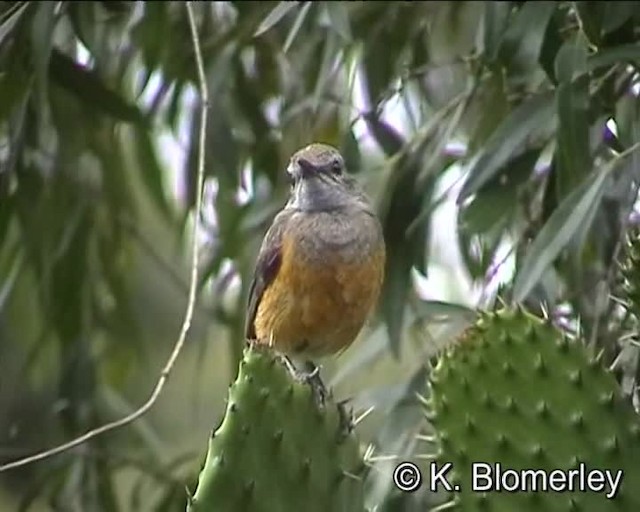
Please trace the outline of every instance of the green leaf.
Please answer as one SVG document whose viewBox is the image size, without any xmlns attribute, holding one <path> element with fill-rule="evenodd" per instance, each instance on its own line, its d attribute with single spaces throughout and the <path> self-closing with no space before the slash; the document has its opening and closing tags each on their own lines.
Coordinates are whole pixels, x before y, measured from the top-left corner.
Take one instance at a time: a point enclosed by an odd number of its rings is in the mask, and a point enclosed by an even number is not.
<svg viewBox="0 0 640 512">
<path fill-rule="evenodd" d="M 555 76 L 558 81 L 563 82 L 570 82 L 583 73 L 586 69 L 588 52 L 587 47 L 583 38 L 580 38 L 576 41 L 568 41 L 559 49 L 555 62 Z"/>
<path fill-rule="evenodd" d="M 12 122 L 10 119 L 14 115 L 24 118 L 26 110 L 27 99 L 32 93 L 32 74 L 29 68 L 23 64 L 28 57 L 27 49 L 22 47 L 17 46 L 12 48 L 2 63 L 4 72 L 0 72 L 0 104 L 0 120 Z M 14 137 L 20 133 L 15 131 L 12 132 Z"/>
<path fill-rule="evenodd" d="M 131 31 L 131 36 L 137 47 L 141 49 L 143 60 L 146 67 L 154 70 L 160 66 L 167 53 L 167 40 L 157 35 L 170 33 L 170 16 L 169 9 L 171 5 L 165 2 L 147 2 L 139 5 L 144 7 L 144 15 Z"/>
<path fill-rule="evenodd" d="M 583 1 L 578 1 L 574 3 L 580 22 L 580 27 L 591 43 L 597 46 L 599 46 L 601 42 L 601 22 L 603 18 L 605 2 Z"/>
<path fill-rule="evenodd" d="M 468 205 L 461 207 L 459 228 L 471 234 L 486 234 L 491 230 L 501 221 L 512 220 L 520 200 L 518 193 L 520 186 L 531 177 L 534 167 L 541 153 L 541 148 L 534 148 L 526 151 L 511 161 L 488 183 L 482 188 Z"/>
<path fill-rule="evenodd" d="M 24 13 L 27 8 L 31 5 L 29 2 L 24 2 L 20 4 L 16 3 L 11 7 L 15 7 L 14 11 L 8 16 L 0 26 L 0 48 L 3 44 L 5 39 L 12 31 Z"/>
<path fill-rule="evenodd" d="M 563 28 L 565 21 L 565 16 L 561 11 L 556 10 L 548 23 L 538 61 L 540 65 L 547 75 L 549 79 L 553 84 L 558 83 L 555 74 L 555 65 L 557 54 L 564 41 Z"/>
<path fill-rule="evenodd" d="M 13 255 L 12 262 L 8 264 L 9 268 L 7 272 L 3 277 L 3 280 L 0 284 L 0 313 L 4 312 L 6 304 L 9 299 L 20 274 L 24 266 L 25 260 L 23 252 L 18 252 Z"/>
<path fill-rule="evenodd" d="M 638 2 L 618 1 L 601 2 L 587 1 L 579 1 L 574 3 L 580 19 L 582 29 L 585 34 L 595 46 L 600 46 L 606 35 L 621 27 L 634 13 Z"/>
<path fill-rule="evenodd" d="M 313 3 L 309 2 L 304 4 L 294 22 L 288 34 L 285 42 L 283 48 L 283 52 L 287 53 L 299 31 Z"/>
<path fill-rule="evenodd" d="M 588 81 L 586 77 L 577 81 L 560 84 L 557 93 L 557 103 L 559 124 L 557 134 L 557 165 L 554 177 L 557 181 L 556 192 L 559 198 L 563 198 L 580 183 L 590 171 L 592 165 L 589 141 L 589 102 Z"/>
<path fill-rule="evenodd" d="M 411 290 L 411 268 L 415 265 L 420 269 L 425 268 L 428 224 L 409 237 L 408 230 L 414 220 L 420 213 L 425 203 L 430 202 L 434 193 L 435 173 L 420 187 L 417 183 L 424 157 L 420 150 L 396 160 L 387 187 L 388 192 L 385 201 L 386 206 L 381 216 L 387 251 L 387 257 L 384 286 L 381 304 L 383 317 L 386 323 L 392 352 L 398 356 L 405 315 L 405 304 Z"/>
<path fill-rule="evenodd" d="M 2 248 L 2 244 L 7 238 L 7 233 L 10 222 L 12 218 L 14 207 L 14 202 L 13 197 L 8 194 L 8 190 L 5 190 L 2 182 L 5 178 L 0 173 L 0 248 Z"/>
<path fill-rule="evenodd" d="M 98 60 L 102 52 L 101 43 L 103 36 L 95 28 L 102 20 L 105 14 L 98 2 L 70 2 L 67 7 L 66 14 L 70 22 L 74 32 L 75 37 L 83 44 L 92 56 Z"/>
<path fill-rule="evenodd" d="M 394 355 L 398 356 L 405 316 L 405 308 L 411 285 L 411 269 L 412 263 L 411 258 L 407 254 L 407 241 L 399 243 L 387 243 L 387 260 L 381 306 L 383 318 L 386 326 L 391 350 Z"/>
<path fill-rule="evenodd" d="M 352 39 L 352 34 L 351 30 L 348 10 L 344 3 L 345 2 L 324 2 L 324 5 L 331 24 L 332 29 L 346 42 L 350 42 Z"/>
<path fill-rule="evenodd" d="M 154 143 L 148 131 L 142 128 L 134 130 L 135 144 L 134 143 L 139 165 L 138 167 L 145 185 L 150 196 L 167 221 L 172 221 L 172 213 L 167 200 L 163 184 L 163 171 L 159 161 Z"/>
<path fill-rule="evenodd" d="M 358 173 L 360 170 L 362 157 L 359 144 L 352 130 L 348 129 L 344 134 L 340 146 L 340 151 L 344 158 L 346 167 L 352 173 Z"/>
<path fill-rule="evenodd" d="M 580 229 L 592 210 L 598 206 L 604 190 L 606 181 L 610 174 L 607 167 L 596 171 L 567 197 L 554 212 L 536 237 L 527 251 L 521 267 L 517 273 L 514 285 L 514 300 L 519 303 L 526 298 L 547 269 Z"/>
<path fill-rule="evenodd" d="M 108 460 L 97 460 L 93 466 L 95 473 L 95 479 L 97 483 L 95 490 L 95 497 L 91 498 L 93 502 L 106 512 L 118 512 L 119 508 L 119 497 L 116 492 L 115 485 L 115 475 L 110 463 Z"/>
<path fill-rule="evenodd" d="M 364 116 L 365 121 L 369 130 L 387 156 L 392 156 L 398 152 L 403 146 L 405 142 L 402 136 L 390 125 L 379 118 L 376 114 L 372 112 Z"/>
<path fill-rule="evenodd" d="M 366 79 L 365 83 L 367 90 L 368 98 L 371 103 L 370 108 L 374 109 L 383 98 L 387 88 L 391 82 L 396 76 L 399 63 L 399 58 L 403 53 L 408 43 L 405 26 L 399 29 L 400 22 L 399 18 L 402 7 L 402 3 L 378 4 L 371 3 L 371 10 L 375 4 L 381 11 L 378 17 L 374 17 L 367 27 L 367 32 L 363 35 L 366 39 L 363 49 L 363 63 Z"/>
<path fill-rule="evenodd" d="M 31 29 L 32 51 L 34 62 L 36 82 L 42 101 L 46 98 L 49 61 L 51 54 L 53 39 L 53 31 L 55 27 L 56 20 L 55 13 L 58 4 L 55 2 L 42 2 L 37 4 L 37 9 L 33 19 L 33 23 Z"/>
<path fill-rule="evenodd" d="M 589 112 L 590 102 L 588 77 L 582 75 L 586 68 L 587 56 L 587 49 L 584 39 L 580 38 L 577 42 L 566 42 L 558 53 L 555 65 L 555 74 L 560 83 L 557 90 L 557 113 L 558 119 L 556 163 L 553 176 L 556 181 L 555 192 L 560 201 L 577 186 L 591 170 L 592 165 L 590 152 L 589 135 Z"/>
<path fill-rule="evenodd" d="M 537 1 L 535 2 L 525 2 L 515 16 L 511 17 L 509 25 L 504 36 L 503 43 L 499 52 L 501 60 L 511 65 L 514 71 L 528 70 L 535 68 L 539 58 L 547 27 L 554 12 L 558 6 L 556 1 Z"/>
<path fill-rule="evenodd" d="M 555 94 L 551 91 L 536 96 L 520 105 L 507 116 L 494 132 L 482 149 L 475 164 L 470 171 L 469 176 L 459 195 L 457 202 L 460 204 L 479 190 L 502 168 L 512 159 L 515 154 L 523 151 L 528 140 L 541 129 L 549 129 L 549 125 L 554 121 Z"/>
<path fill-rule="evenodd" d="M 477 281 L 485 282 L 492 263 L 495 259 L 497 249 L 503 240 L 503 234 L 506 229 L 509 217 L 502 217 L 501 223 L 497 223 L 480 236 L 473 233 L 469 230 L 462 229 L 458 230 L 458 245 L 464 264 L 465 268 L 472 280 Z"/>
<path fill-rule="evenodd" d="M 640 140 L 640 102 L 633 95 L 625 95 L 616 103 L 615 119 L 618 131 L 618 140 L 622 143 L 624 147 L 631 147 L 636 141 Z"/>
<path fill-rule="evenodd" d="M 601 29 L 604 34 L 608 34 L 618 29 L 631 17 L 637 9 L 638 5 L 636 1 L 608 1 L 603 3 L 603 8 L 604 12 Z"/>
<path fill-rule="evenodd" d="M 444 301 L 430 300 L 420 300 L 415 305 L 415 311 L 417 316 L 423 318 L 427 318 L 432 320 L 444 317 L 447 318 L 456 317 L 461 317 L 466 320 L 471 321 L 476 317 L 477 312 L 470 308 L 461 304 L 458 304 Z"/>
<path fill-rule="evenodd" d="M 317 112 L 320 108 L 325 92 L 333 85 L 335 78 L 335 74 L 332 70 L 336 62 L 336 57 L 340 52 L 340 48 L 338 38 L 332 35 L 328 35 L 324 40 L 321 62 L 312 98 L 313 111 Z"/>
<path fill-rule="evenodd" d="M 64 230 L 62 240 L 56 240 L 58 259 L 48 260 L 52 271 L 51 304 L 53 325 L 62 344 L 68 346 L 71 351 L 82 350 L 81 344 L 74 348 L 72 347 L 83 337 L 85 327 L 83 321 L 92 305 L 87 302 L 87 295 L 92 279 L 89 262 L 89 249 L 92 237 L 92 222 L 88 206 L 82 204 L 75 206 L 74 211 L 75 219 L 69 221 Z M 61 198 L 72 199 L 75 194 L 64 194 Z M 89 380 L 88 373 L 79 372 Z M 69 391 L 73 385 L 69 382 Z M 73 366 L 71 361 L 66 362 Z M 62 223 L 62 218 L 57 220 Z"/>
<path fill-rule="evenodd" d="M 166 122 L 171 128 L 174 134 L 178 132 L 178 125 L 179 115 L 181 112 L 181 106 L 180 102 L 182 98 L 182 92 L 186 82 L 180 81 L 176 81 L 174 84 L 173 90 L 171 94 L 171 98 L 166 113 Z"/>
<path fill-rule="evenodd" d="M 128 103 L 117 94 L 107 88 L 96 73 L 83 67 L 55 48 L 51 54 L 50 69 L 52 80 L 62 87 L 73 93 L 91 109 L 99 109 L 104 113 L 122 121 L 145 124 L 147 123 L 141 111 L 134 105 Z"/>
<path fill-rule="evenodd" d="M 589 57 L 587 61 L 587 71 L 591 72 L 599 68 L 627 62 L 638 64 L 640 63 L 640 44 L 626 44 L 601 50 Z"/>
<path fill-rule="evenodd" d="M 504 75 L 501 71 L 490 75 L 479 87 L 468 108 L 465 109 L 464 116 L 469 136 L 468 150 L 473 153 L 482 148 L 486 141 L 509 112 L 509 104 L 507 96 L 507 88 Z M 491 104 L 491 108 L 486 107 Z"/>
<path fill-rule="evenodd" d="M 299 2 L 282 1 L 268 14 L 260 24 L 252 36 L 257 37 L 269 30 L 281 20 L 286 14 L 299 5 Z"/>
<path fill-rule="evenodd" d="M 509 21 L 511 6 L 509 2 L 484 2 L 485 9 L 484 20 L 484 46 L 485 54 L 488 60 L 492 61 L 496 59 Z"/>
<path fill-rule="evenodd" d="M 210 102 L 207 124 L 207 145 L 205 150 L 207 175 L 217 176 L 221 192 L 226 193 L 233 193 L 239 185 L 239 171 L 241 160 L 241 147 L 233 134 L 233 119 L 226 110 L 223 102 L 219 101 Z M 190 151 L 190 156 L 196 157 L 198 149 L 196 142 L 191 144 Z M 189 169 L 192 174 L 192 180 L 195 184 L 196 170 L 195 165 Z M 197 134 L 199 130 L 199 122 L 194 124 L 193 133 Z"/>
</svg>

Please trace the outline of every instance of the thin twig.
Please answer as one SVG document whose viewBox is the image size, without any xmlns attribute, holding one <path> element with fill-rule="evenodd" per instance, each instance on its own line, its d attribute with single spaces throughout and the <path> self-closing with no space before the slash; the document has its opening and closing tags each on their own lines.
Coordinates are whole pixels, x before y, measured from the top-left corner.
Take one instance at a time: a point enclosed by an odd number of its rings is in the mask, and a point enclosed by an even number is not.
<svg viewBox="0 0 640 512">
<path fill-rule="evenodd" d="M 187 10 L 196 60 L 202 105 L 200 120 L 197 186 L 193 232 L 191 274 L 188 303 L 179 336 L 170 355 L 148 400 L 134 412 L 122 418 L 91 430 L 79 437 L 58 446 L 0 466 L 0 472 L 6 471 L 27 465 L 62 453 L 78 446 L 100 435 L 127 425 L 133 422 L 148 412 L 156 402 L 161 393 L 183 347 L 191 324 L 195 306 L 198 272 L 198 251 L 197 243 L 198 213 L 201 209 L 202 193 L 204 173 L 204 147 L 206 136 L 206 128 L 208 97 L 198 35 L 190 1 L 185 3 Z"/>
</svg>

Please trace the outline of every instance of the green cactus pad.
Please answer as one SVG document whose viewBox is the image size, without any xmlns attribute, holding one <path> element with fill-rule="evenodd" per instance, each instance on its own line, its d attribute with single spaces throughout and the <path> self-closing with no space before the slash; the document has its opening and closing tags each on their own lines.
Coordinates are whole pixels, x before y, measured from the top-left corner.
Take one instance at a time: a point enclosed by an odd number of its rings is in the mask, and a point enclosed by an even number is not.
<svg viewBox="0 0 640 512">
<path fill-rule="evenodd" d="M 510 512 L 546 511 L 606 512 L 611 511 L 640 512 L 640 424 L 634 409 L 622 396 L 613 374 L 591 358 L 582 344 L 567 338 L 554 326 L 521 310 L 486 314 L 451 348 L 440 357 L 430 377 L 429 417 L 436 431 L 439 448 L 437 464 L 453 463 L 452 470 L 447 473 L 448 480 L 459 485 L 459 492 L 453 492 L 450 510 Z M 473 492 L 472 487 L 472 463 L 489 463 L 494 471 L 498 462 L 503 470 L 542 469 L 549 475 L 552 470 L 578 469 L 581 462 L 587 472 L 593 469 L 623 471 L 620 490 L 612 500 L 603 493 L 573 491 L 555 492 L 547 487 L 547 492 L 505 491 Z M 529 490 L 534 480 L 532 472 L 524 475 Z M 508 474 L 507 487 L 515 484 L 514 474 Z M 574 473 L 571 479 L 576 485 L 582 475 Z M 542 490 L 543 482 L 537 473 L 535 480 Z M 489 481 L 482 477 L 477 483 L 485 484 Z"/>
<path fill-rule="evenodd" d="M 196 491 L 187 510 L 191 512 L 250 512 L 335 511 L 355 512 L 364 510 L 361 475 L 364 465 L 354 433 L 345 430 L 337 405 L 329 398 L 320 407 L 309 383 L 297 381 L 273 351 L 256 347 L 246 347 L 237 379 L 230 389 L 225 417 L 209 441 L 209 448 Z"/>
</svg>

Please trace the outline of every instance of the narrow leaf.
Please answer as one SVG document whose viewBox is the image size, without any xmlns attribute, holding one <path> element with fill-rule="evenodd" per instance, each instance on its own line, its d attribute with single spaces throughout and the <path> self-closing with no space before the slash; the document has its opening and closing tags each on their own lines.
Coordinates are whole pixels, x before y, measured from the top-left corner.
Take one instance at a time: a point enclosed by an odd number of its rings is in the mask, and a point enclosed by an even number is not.
<svg viewBox="0 0 640 512">
<path fill-rule="evenodd" d="M 416 305 L 415 308 L 417 316 L 425 318 L 432 319 L 443 317 L 461 317 L 467 320 L 471 320 L 475 318 L 476 312 L 472 309 L 462 304 L 458 304 L 450 302 L 434 300 L 419 300 Z"/>
<path fill-rule="evenodd" d="M 48 66 L 52 48 L 53 38 L 53 31 L 55 26 L 56 20 L 55 12 L 57 8 L 57 2 L 42 2 L 37 4 L 38 8 L 33 19 L 33 23 L 31 29 L 31 38 L 33 46 L 33 54 L 35 69 L 35 74 L 39 91 L 42 99 L 45 99 L 47 87 Z"/>
<path fill-rule="evenodd" d="M 513 221 L 515 212 L 520 200 L 518 192 L 522 184 L 526 182 L 531 176 L 535 165 L 541 153 L 541 148 L 537 147 L 526 151 L 514 159 L 477 193 L 471 202 L 460 208 L 459 228 L 471 235 L 481 234 L 485 236 L 499 224 L 505 227 Z"/>
<path fill-rule="evenodd" d="M 313 3 L 309 2 L 304 4 L 299 13 L 291 29 L 288 34 L 285 42 L 283 48 L 283 52 L 287 53 L 302 25 Z"/>
<path fill-rule="evenodd" d="M 254 37 L 259 36 L 269 30 L 276 24 L 290 11 L 298 6 L 299 2 L 282 1 L 268 14 L 260 24 L 254 34 Z"/>
<path fill-rule="evenodd" d="M 12 292 L 15 284 L 24 266 L 24 258 L 23 253 L 19 252 L 13 256 L 14 257 L 9 270 L 2 283 L 0 283 L 0 312 L 4 312 L 5 307 Z"/>
<path fill-rule="evenodd" d="M 517 153 L 522 151 L 528 140 L 538 129 L 548 129 L 549 125 L 554 119 L 555 95 L 552 91 L 537 96 L 523 103 L 508 115 L 493 133 L 482 150 L 463 187 L 457 201 L 459 205 L 467 198 L 475 193 L 486 183 Z"/>
<path fill-rule="evenodd" d="M 559 84 L 557 95 L 557 103 L 559 124 L 557 134 L 557 167 L 555 177 L 557 181 L 556 193 L 560 199 L 564 197 L 578 185 L 591 170 L 592 164 L 589 143 L 589 102 L 588 81 L 585 77 L 574 82 Z"/>
<path fill-rule="evenodd" d="M 403 137 L 398 133 L 396 129 L 382 120 L 374 113 L 370 113 L 363 117 L 369 130 L 387 156 L 391 156 L 397 153 L 405 143 Z"/>
<path fill-rule="evenodd" d="M 532 243 L 524 258 L 521 269 L 517 273 L 514 286 L 514 301 L 519 302 L 525 299 L 540 279 L 545 271 L 557 257 L 583 225 L 591 210 L 597 207 L 604 191 L 604 186 L 609 175 L 608 169 L 604 168 L 596 172 L 587 180 L 567 197 L 554 212 Z"/>
<path fill-rule="evenodd" d="M 484 6 L 485 10 L 484 17 L 484 44 L 485 54 L 491 62 L 497 57 L 503 37 L 508 26 L 509 14 L 512 6 L 506 2 L 485 2 Z"/>
<path fill-rule="evenodd" d="M 593 71 L 599 68 L 625 62 L 640 63 L 640 45 L 635 43 L 630 44 L 626 44 L 602 50 L 590 56 L 587 61 L 587 71 Z"/>
<path fill-rule="evenodd" d="M 579 19 L 580 26 L 585 35 L 589 38 L 590 42 L 596 46 L 600 46 L 602 38 L 601 24 L 604 17 L 604 9 L 606 5 L 604 2 L 582 1 L 573 2 Z"/>
<path fill-rule="evenodd" d="M 11 32 L 16 25 L 20 18 L 24 13 L 27 7 L 32 4 L 28 2 L 23 2 L 21 6 L 20 4 L 7 18 L 0 26 L 0 46 L 3 44 L 4 40 Z"/>
<path fill-rule="evenodd" d="M 616 30 L 626 23 L 629 18 L 633 16 L 638 6 L 637 2 L 627 1 L 609 1 L 607 2 L 602 2 L 604 12 L 601 29 L 604 34 L 610 33 Z"/>
<path fill-rule="evenodd" d="M 144 117 L 140 110 L 134 105 L 130 104 L 117 94 L 107 88 L 98 76 L 94 72 L 83 67 L 55 48 L 51 54 L 50 65 L 51 78 L 61 86 L 75 94 L 91 108 L 99 109 L 119 120 L 138 123 L 144 123 Z"/>
<path fill-rule="evenodd" d="M 350 42 L 352 38 L 348 9 L 343 2 L 325 2 L 324 4 L 333 29 L 339 34 L 344 41 Z"/>
<path fill-rule="evenodd" d="M 148 131 L 140 128 L 135 131 L 135 146 L 139 164 L 139 171 L 146 186 L 150 196 L 166 220 L 171 220 L 172 216 L 167 200 L 163 183 L 163 174 L 161 166 L 157 156 L 156 149 Z"/>
<path fill-rule="evenodd" d="M 387 257 L 383 295 L 381 303 L 382 313 L 386 324 L 393 355 L 399 355 L 399 348 L 405 317 L 405 304 L 411 290 L 411 267 L 416 266 L 419 270 L 424 268 L 427 255 L 426 251 L 429 233 L 428 225 L 411 236 L 407 235 L 407 229 L 420 213 L 426 203 L 432 200 L 436 178 L 432 176 L 425 184 L 419 186 L 417 182 L 424 156 L 421 152 L 415 152 L 398 160 L 394 165 L 393 171 L 387 183 L 387 193 L 384 199 L 387 206 L 381 216 L 385 240 L 387 245 Z"/>
<path fill-rule="evenodd" d="M 556 161 L 557 165 L 553 177 L 556 181 L 556 196 L 560 201 L 580 184 L 591 171 L 591 163 L 589 139 L 589 81 L 587 76 L 583 76 L 587 63 L 587 48 L 585 39 L 581 36 L 578 40 L 565 43 L 558 52 L 555 62 L 555 76 L 560 83 L 557 90 L 557 114 L 558 120 Z"/>
<path fill-rule="evenodd" d="M 525 2 L 515 16 L 510 19 L 499 54 L 502 60 L 509 63 L 517 69 L 528 70 L 536 66 L 544 40 L 545 33 L 550 20 L 557 7 L 557 2 L 549 1 L 539 1 L 535 2 Z"/>
<path fill-rule="evenodd" d="M 558 52 L 555 62 L 555 78 L 561 82 L 568 82 L 584 72 L 587 66 L 587 57 L 588 51 L 584 40 L 579 40 L 575 42 L 568 42 L 563 45 Z"/>
<path fill-rule="evenodd" d="M 351 129 L 346 130 L 342 138 L 340 147 L 342 155 L 344 156 L 345 162 L 347 167 L 351 173 L 358 173 L 360 170 L 361 162 L 362 158 L 359 143 Z"/>
</svg>

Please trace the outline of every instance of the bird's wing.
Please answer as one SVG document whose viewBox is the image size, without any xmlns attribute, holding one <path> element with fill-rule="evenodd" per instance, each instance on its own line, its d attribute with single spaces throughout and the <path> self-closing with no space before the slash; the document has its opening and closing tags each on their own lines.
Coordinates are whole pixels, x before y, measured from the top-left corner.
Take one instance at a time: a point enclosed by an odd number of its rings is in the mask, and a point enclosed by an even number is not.
<svg viewBox="0 0 640 512">
<path fill-rule="evenodd" d="M 257 258 L 253 278 L 249 290 L 248 304 L 247 305 L 245 327 L 245 338 L 252 341 L 256 336 L 254 323 L 260 301 L 265 291 L 275 278 L 280 268 L 281 262 L 281 251 L 284 232 L 291 218 L 293 212 L 289 210 L 282 210 L 275 218 L 271 226 L 265 235 Z"/>
</svg>

